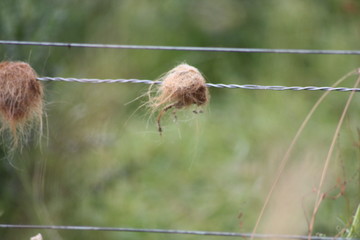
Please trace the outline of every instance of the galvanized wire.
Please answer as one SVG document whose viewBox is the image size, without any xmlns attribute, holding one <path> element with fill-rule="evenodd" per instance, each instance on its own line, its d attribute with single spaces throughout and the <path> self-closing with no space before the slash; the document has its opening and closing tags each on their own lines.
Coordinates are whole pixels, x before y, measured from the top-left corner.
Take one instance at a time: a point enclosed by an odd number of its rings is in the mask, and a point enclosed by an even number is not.
<svg viewBox="0 0 360 240">
<path fill-rule="evenodd" d="M 69 82 L 88 83 L 137 83 L 150 84 L 148 85 L 155 84 L 161 84 L 161 81 L 144 80 L 134 79 L 103 79 L 83 78 L 72 78 L 52 77 L 40 77 L 36 79 L 40 81 L 60 81 Z"/>
<path fill-rule="evenodd" d="M 238 89 L 261 90 L 270 90 L 281 91 L 285 90 L 300 91 L 304 90 L 309 91 L 330 91 L 349 92 L 351 91 L 360 92 L 360 88 L 332 87 L 327 87 L 305 86 L 304 87 L 298 86 L 289 86 L 291 87 L 283 86 L 273 86 L 251 85 L 225 84 L 221 84 L 207 83 L 206 85 L 209 87 L 221 88 Z M 161 84 L 161 81 L 144 80 L 134 79 L 97 79 L 73 78 L 51 77 L 39 77 L 38 80 L 43 81 L 63 81 L 67 82 L 90 83 L 130 83 L 155 84 Z"/>
<path fill-rule="evenodd" d="M 142 233 L 165 234 L 176 234 L 204 236 L 210 236 L 233 237 L 251 238 L 262 239 L 283 239 L 306 240 L 310 238 L 308 236 L 298 235 L 267 234 L 235 233 L 237 232 L 220 232 L 204 231 L 182 230 L 160 229 L 148 229 L 128 228 L 106 227 L 84 226 L 70 226 L 48 225 L 30 225 L 4 224 L 0 224 L 0 228 L 17 229 L 39 229 L 62 230 L 66 230 L 89 231 L 101 231 L 124 232 Z M 360 239 L 352 238 L 331 237 L 311 236 L 311 240 L 360 240 Z"/>
<path fill-rule="evenodd" d="M 177 46 L 165 46 L 143 45 L 132 45 L 110 44 L 102 44 L 80 43 L 49 42 L 20 41 L 4 40 L 0 40 L 0 44 L 5 45 L 17 45 L 40 46 L 58 47 L 77 48 L 98 48 L 121 49 L 127 49 L 150 50 L 161 50 L 184 51 L 191 51 L 214 52 L 221 52 L 254 53 L 266 53 L 289 54 L 320 54 L 355 55 L 360 55 L 360 50 L 330 50 L 308 49 L 277 49 L 255 48 L 238 48 L 216 47 L 199 47 Z"/>
</svg>

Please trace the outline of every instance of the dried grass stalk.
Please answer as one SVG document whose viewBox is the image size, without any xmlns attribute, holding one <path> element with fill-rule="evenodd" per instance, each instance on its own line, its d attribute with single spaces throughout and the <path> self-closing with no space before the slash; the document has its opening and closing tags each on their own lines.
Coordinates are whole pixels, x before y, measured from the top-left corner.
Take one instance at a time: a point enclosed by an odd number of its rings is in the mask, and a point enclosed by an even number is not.
<svg viewBox="0 0 360 240">
<path fill-rule="evenodd" d="M 160 110 L 159 114 L 157 118 L 158 128 L 161 135 L 162 131 L 161 124 L 160 122 L 163 115 L 168 110 L 173 108 L 177 109 L 181 109 L 190 106 L 194 104 L 198 106 L 202 106 L 207 104 L 209 100 L 209 95 L 205 79 L 202 75 L 197 68 L 194 67 L 187 64 L 180 64 L 171 70 L 167 73 L 161 78 L 162 82 L 158 89 L 156 97 L 150 97 L 150 105 L 154 112 Z"/>
<path fill-rule="evenodd" d="M 37 74 L 31 67 L 29 64 L 22 62 L 0 62 L 0 115 L 2 122 L 1 131 L 9 130 L 13 138 L 14 145 L 17 145 L 19 138 L 23 136 L 29 127 L 37 124 L 41 129 L 43 109 L 43 88 L 41 84 L 37 79 Z"/>
</svg>

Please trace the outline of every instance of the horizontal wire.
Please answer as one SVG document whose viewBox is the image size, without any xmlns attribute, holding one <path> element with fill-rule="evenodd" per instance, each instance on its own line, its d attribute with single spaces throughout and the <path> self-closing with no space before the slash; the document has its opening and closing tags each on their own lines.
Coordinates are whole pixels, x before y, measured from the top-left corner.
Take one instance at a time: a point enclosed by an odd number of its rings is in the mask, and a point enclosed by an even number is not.
<svg viewBox="0 0 360 240">
<path fill-rule="evenodd" d="M 255 48 L 239 48 L 217 47 L 199 47 L 177 46 L 166 46 L 144 45 L 131 45 L 109 44 L 102 44 L 80 43 L 49 42 L 21 41 L 4 40 L 0 40 L 0 44 L 5 45 L 19 45 L 42 46 L 56 47 L 81 48 L 98 48 L 121 49 L 130 49 L 153 50 L 161 50 L 184 51 L 192 51 L 215 52 L 230 52 L 253 53 L 270 53 L 293 54 L 326 54 L 349 55 L 360 55 L 360 50 L 330 50 L 308 49 L 277 49 Z"/>
<path fill-rule="evenodd" d="M 82 226 L 70 226 L 48 225 L 32 225 L 0 224 L 0 228 L 17 229 L 40 229 L 63 230 L 67 230 L 90 231 L 105 231 L 122 232 L 145 233 L 171 234 L 197 235 L 206 236 L 211 236 L 234 237 L 252 238 L 263 239 L 285 239 L 306 240 L 310 238 L 308 236 L 296 235 L 269 234 L 256 234 L 246 233 L 224 232 L 201 231 L 183 230 L 157 229 L 146 229 L 128 228 L 106 227 Z M 312 236 L 311 237 L 312 240 L 360 240 L 360 239 L 354 238 L 327 237 Z"/>
<path fill-rule="evenodd" d="M 103 79 L 83 78 L 72 78 L 52 77 L 38 77 L 37 80 L 42 81 L 60 81 L 69 82 L 88 83 L 137 83 L 150 84 L 148 85 L 155 84 L 161 84 L 161 81 L 144 80 L 134 79 Z"/>
<path fill-rule="evenodd" d="M 273 86 L 251 85 L 225 84 L 220 84 L 209 83 L 205 84 L 209 87 L 222 88 L 236 89 L 236 88 L 240 89 L 259 90 L 270 90 L 281 91 L 285 90 L 300 91 L 304 90 L 309 91 L 332 91 L 349 92 L 351 91 L 360 92 L 360 88 L 330 87 L 326 87 L 306 86 L 302 87 L 298 86 L 289 86 L 291 87 L 283 86 Z M 132 83 L 153 84 L 161 84 L 161 81 L 144 80 L 134 79 L 96 79 L 74 78 L 50 77 L 39 77 L 38 80 L 43 81 L 63 81 L 67 82 L 90 83 Z"/>
</svg>

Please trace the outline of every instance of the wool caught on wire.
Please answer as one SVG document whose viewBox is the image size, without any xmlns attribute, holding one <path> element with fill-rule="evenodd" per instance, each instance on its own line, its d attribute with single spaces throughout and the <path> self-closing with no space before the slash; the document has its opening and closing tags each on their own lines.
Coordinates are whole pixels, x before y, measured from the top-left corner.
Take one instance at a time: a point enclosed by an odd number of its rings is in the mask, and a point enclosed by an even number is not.
<svg viewBox="0 0 360 240">
<path fill-rule="evenodd" d="M 34 69 L 28 64 L 24 62 L 10 62 L 6 61 L 0 63 L 0 106 L 1 132 L 9 130 L 12 136 L 13 144 L 15 147 L 18 143 L 19 139 L 24 136 L 28 129 L 34 126 L 38 126 L 41 128 L 42 123 L 43 105 L 43 88 L 41 83 L 37 79 L 37 75 Z"/>
<path fill-rule="evenodd" d="M 171 109 L 174 109 L 174 116 L 176 110 L 188 107 L 192 105 L 203 106 L 207 104 L 209 100 L 209 94 L 205 79 L 197 68 L 194 67 L 187 64 L 180 64 L 168 72 L 161 78 L 162 82 L 158 87 L 156 96 L 149 98 L 149 106 L 155 111 L 160 111 L 157 118 L 158 130 L 161 135 L 162 132 L 161 119 L 165 112 Z"/>
</svg>

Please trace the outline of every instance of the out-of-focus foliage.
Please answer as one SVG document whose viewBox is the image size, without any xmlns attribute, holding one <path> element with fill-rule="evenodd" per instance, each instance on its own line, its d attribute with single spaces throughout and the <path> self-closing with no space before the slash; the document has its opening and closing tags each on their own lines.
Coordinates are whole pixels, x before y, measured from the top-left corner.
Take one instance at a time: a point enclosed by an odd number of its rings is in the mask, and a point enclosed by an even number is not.
<svg viewBox="0 0 360 240">
<path fill-rule="evenodd" d="M 154 118 L 145 107 L 138 108 L 146 101 L 146 97 L 130 102 L 148 91 L 147 86 L 119 84 L 104 85 L 68 83 L 45 83 L 47 122 L 41 146 L 31 143 L 14 153 L 7 152 L 6 142 L 2 145 L 0 171 L 0 223 L 83 225 L 251 232 L 283 156 L 295 133 L 321 92 L 282 92 L 211 89 L 211 102 L 202 115 L 194 115 L 191 110 L 178 112 L 178 122 L 174 123 L 171 114 L 164 119 L 164 137 L 158 135 Z M 321 49 L 359 49 L 360 4 L 354 0 L 335 1 L 239 0 L 156 1 L 136 0 L 75 1 L 65 0 L 0 0 L 0 38 L 4 40 L 16 40 L 190 46 Z M 359 56 L 222 53 L 130 50 L 58 48 L 20 46 L 0 46 L 1 59 L 28 61 L 41 76 L 155 79 L 175 65 L 184 61 L 199 68 L 210 82 L 272 85 L 329 86 L 346 73 L 360 66 Z M 344 93 L 331 93 L 315 113 L 296 146 L 261 222 L 259 232 L 270 233 L 305 234 L 315 198 L 315 192 L 332 136 L 348 95 Z M 324 199 L 315 222 L 314 232 L 333 236 L 346 226 L 360 200 L 359 179 L 359 96 L 356 95 L 349 110 L 334 153 L 323 190 L 330 196 L 336 196 L 347 181 L 344 195 L 336 199 Z M 166 239 L 170 236 L 103 232 L 49 231 L 42 233 L 45 239 Z M 25 239 L 36 234 L 37 230 L 0 230 L 0 237 L 6 239 Z M 341 86 L 352 86 L 355 78 L 350 78 Z M 199 238 L 186 236 L 171 236 L 172 239 Z"/>
</svg>

